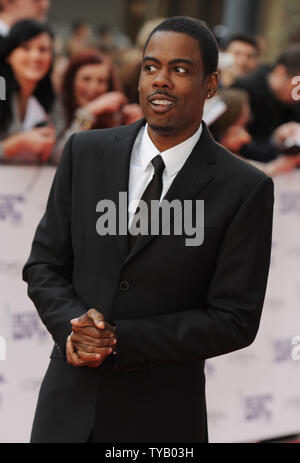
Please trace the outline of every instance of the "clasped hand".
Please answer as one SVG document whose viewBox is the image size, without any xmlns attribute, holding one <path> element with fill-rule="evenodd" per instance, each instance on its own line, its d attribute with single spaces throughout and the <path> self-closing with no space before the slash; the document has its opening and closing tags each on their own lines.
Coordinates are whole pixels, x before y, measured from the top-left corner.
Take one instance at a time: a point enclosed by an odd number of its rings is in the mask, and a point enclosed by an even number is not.
<svg viewBox="0 0 300 463">
<path fill-rule="evenodd" d="M 76 367 L 86 366 L 92 368 L 98 368 L 103 362 L 116 348 L 117 341 L 115 328 L 104 320 L 103 315 L 95 309 L 91 309 L 81 316 L 81 317 L 71 320 L 72 328 L 72 332 L 67 340 L 66 347 L 66 355 L 68 363 L 69 363 Z"/>
</svg>

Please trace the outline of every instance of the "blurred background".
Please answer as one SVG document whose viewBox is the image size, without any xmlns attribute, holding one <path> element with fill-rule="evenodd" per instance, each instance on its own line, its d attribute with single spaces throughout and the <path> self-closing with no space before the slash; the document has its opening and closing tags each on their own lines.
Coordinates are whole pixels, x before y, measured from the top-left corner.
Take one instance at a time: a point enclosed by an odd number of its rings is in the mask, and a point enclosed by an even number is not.
<svg viewBox="0 0 300 463">
<path fill-rule="evenodd" d="M 146 21 L 160 17 L 165 17 L 179 15 L 185 15 L 203 19 L 220 37 L 243 31 L 263 36 L 266 42 L 265 58 L 271 60 L 275 58 L 279 51 L 292 41 L 300 40 L 300 4 L 298 0 L 187 0 L 112 0 L 108 2 L 103 0 L 63 0 L 52 0 L 52 4 L 49 14 L 49 20 L 57 32 L 66 39 L 70 33 L 70 25 L 79 20 L 85 21 L 96 29 L 100 26 L 111 27 L 115 33 L 122 33 L 130 39 L 132 44 L 136 41 L 138 32 Z"/>
</svg>

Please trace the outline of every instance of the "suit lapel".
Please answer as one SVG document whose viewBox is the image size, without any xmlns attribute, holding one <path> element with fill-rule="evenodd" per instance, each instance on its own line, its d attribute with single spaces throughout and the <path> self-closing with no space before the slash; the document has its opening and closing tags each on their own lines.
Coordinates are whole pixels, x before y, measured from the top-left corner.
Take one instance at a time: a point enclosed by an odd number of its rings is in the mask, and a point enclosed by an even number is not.
<svg viewBox="0 0 300 463">
<path fill-rule="evenodd" d="M 125 222 L 128 226 L 128 218 L 127 214 L 128 208 L 128 193 L 129 175 L 131 154 L 134 143 L 140 129 L 145 124 L 145 120 L 143 119 L 129 126 L 120 128 L 113 142 L 106 151 L 107 167 L 106 174 L 109 192 L 109 196 L 115 205 L 119 205 L 119 192 L 127 193 L 126 215 Z M 119 216 L 117 213 L 117 237 L 118 243 L 122 257 L 125 261 L 129 253 L 129 248 L 128 235 L 119 235 Z M 120 209 L 124 212 L 124 207 Z M 128 227 L 126 226 L 126 233 Z"/>
<path fill-rule="evenodd" d="M 170 202 L 176 199 L 183 201 L 192 199 L 211 182 L 214 177 L 210 164 L 214 164 L 216 161 L 216 143 L 213 139 L 204 122 L 203 123 L 203 132 L 197 144 L 183 167 L 177 175 L 172 184 L 164 199 Z M 150 243 L 155 236 L 147 235 L 149 236 L 142 236 L 131 251 L 127 258 L 126 262 L 137 254 L 142 251 L 145 246 Z"/>
</svg>

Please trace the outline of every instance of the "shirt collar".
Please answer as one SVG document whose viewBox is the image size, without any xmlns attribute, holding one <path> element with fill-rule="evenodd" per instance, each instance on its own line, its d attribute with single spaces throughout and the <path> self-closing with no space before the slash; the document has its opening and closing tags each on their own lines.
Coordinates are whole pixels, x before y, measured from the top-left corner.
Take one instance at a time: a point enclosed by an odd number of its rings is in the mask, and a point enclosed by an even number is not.
<svg viewBox="0 0 300 463">
<path fill-rule="evenodd" d="M 140 164 L 145 171 L 151 163 L 152 159 L 159 154 L 162 156 L 166 167 L 166 174 L 170 177 L 176 174 L 181 169 L 200 138 L 202 133 L 202 123 L 201 123 L 198 130 L 188 139 L 181 143 L 163 152 L 159 151 L 152 141 L 148 133 L 148 124 L 146 124 L 142 138 L 140 148 Z"/>
<path fill-rule="evenodd" d="M 0 20 L 0 35 L 2 35 L 4 37 L 8 35 L 9 33 L 10 28 L 1 18 Z"/>
</svg>

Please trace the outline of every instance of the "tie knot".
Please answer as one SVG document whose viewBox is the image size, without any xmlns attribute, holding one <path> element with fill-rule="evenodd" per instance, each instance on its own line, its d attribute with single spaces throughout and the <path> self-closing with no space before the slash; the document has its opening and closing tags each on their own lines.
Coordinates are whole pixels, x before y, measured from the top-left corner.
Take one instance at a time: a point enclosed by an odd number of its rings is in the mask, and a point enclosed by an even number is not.
<svg viewBox="0 0 300 463">
<path fill-rule="evenodd" d="M 153 161 L 151 161 L 154 167 L 155 173 L 155 175 L 162 176 L 163 172 L 165 168 L 165 165 L 163 160 L 161 156 L 159 155 L 156 156 L 156 157 L 151 160 Z"/>
</svg>

